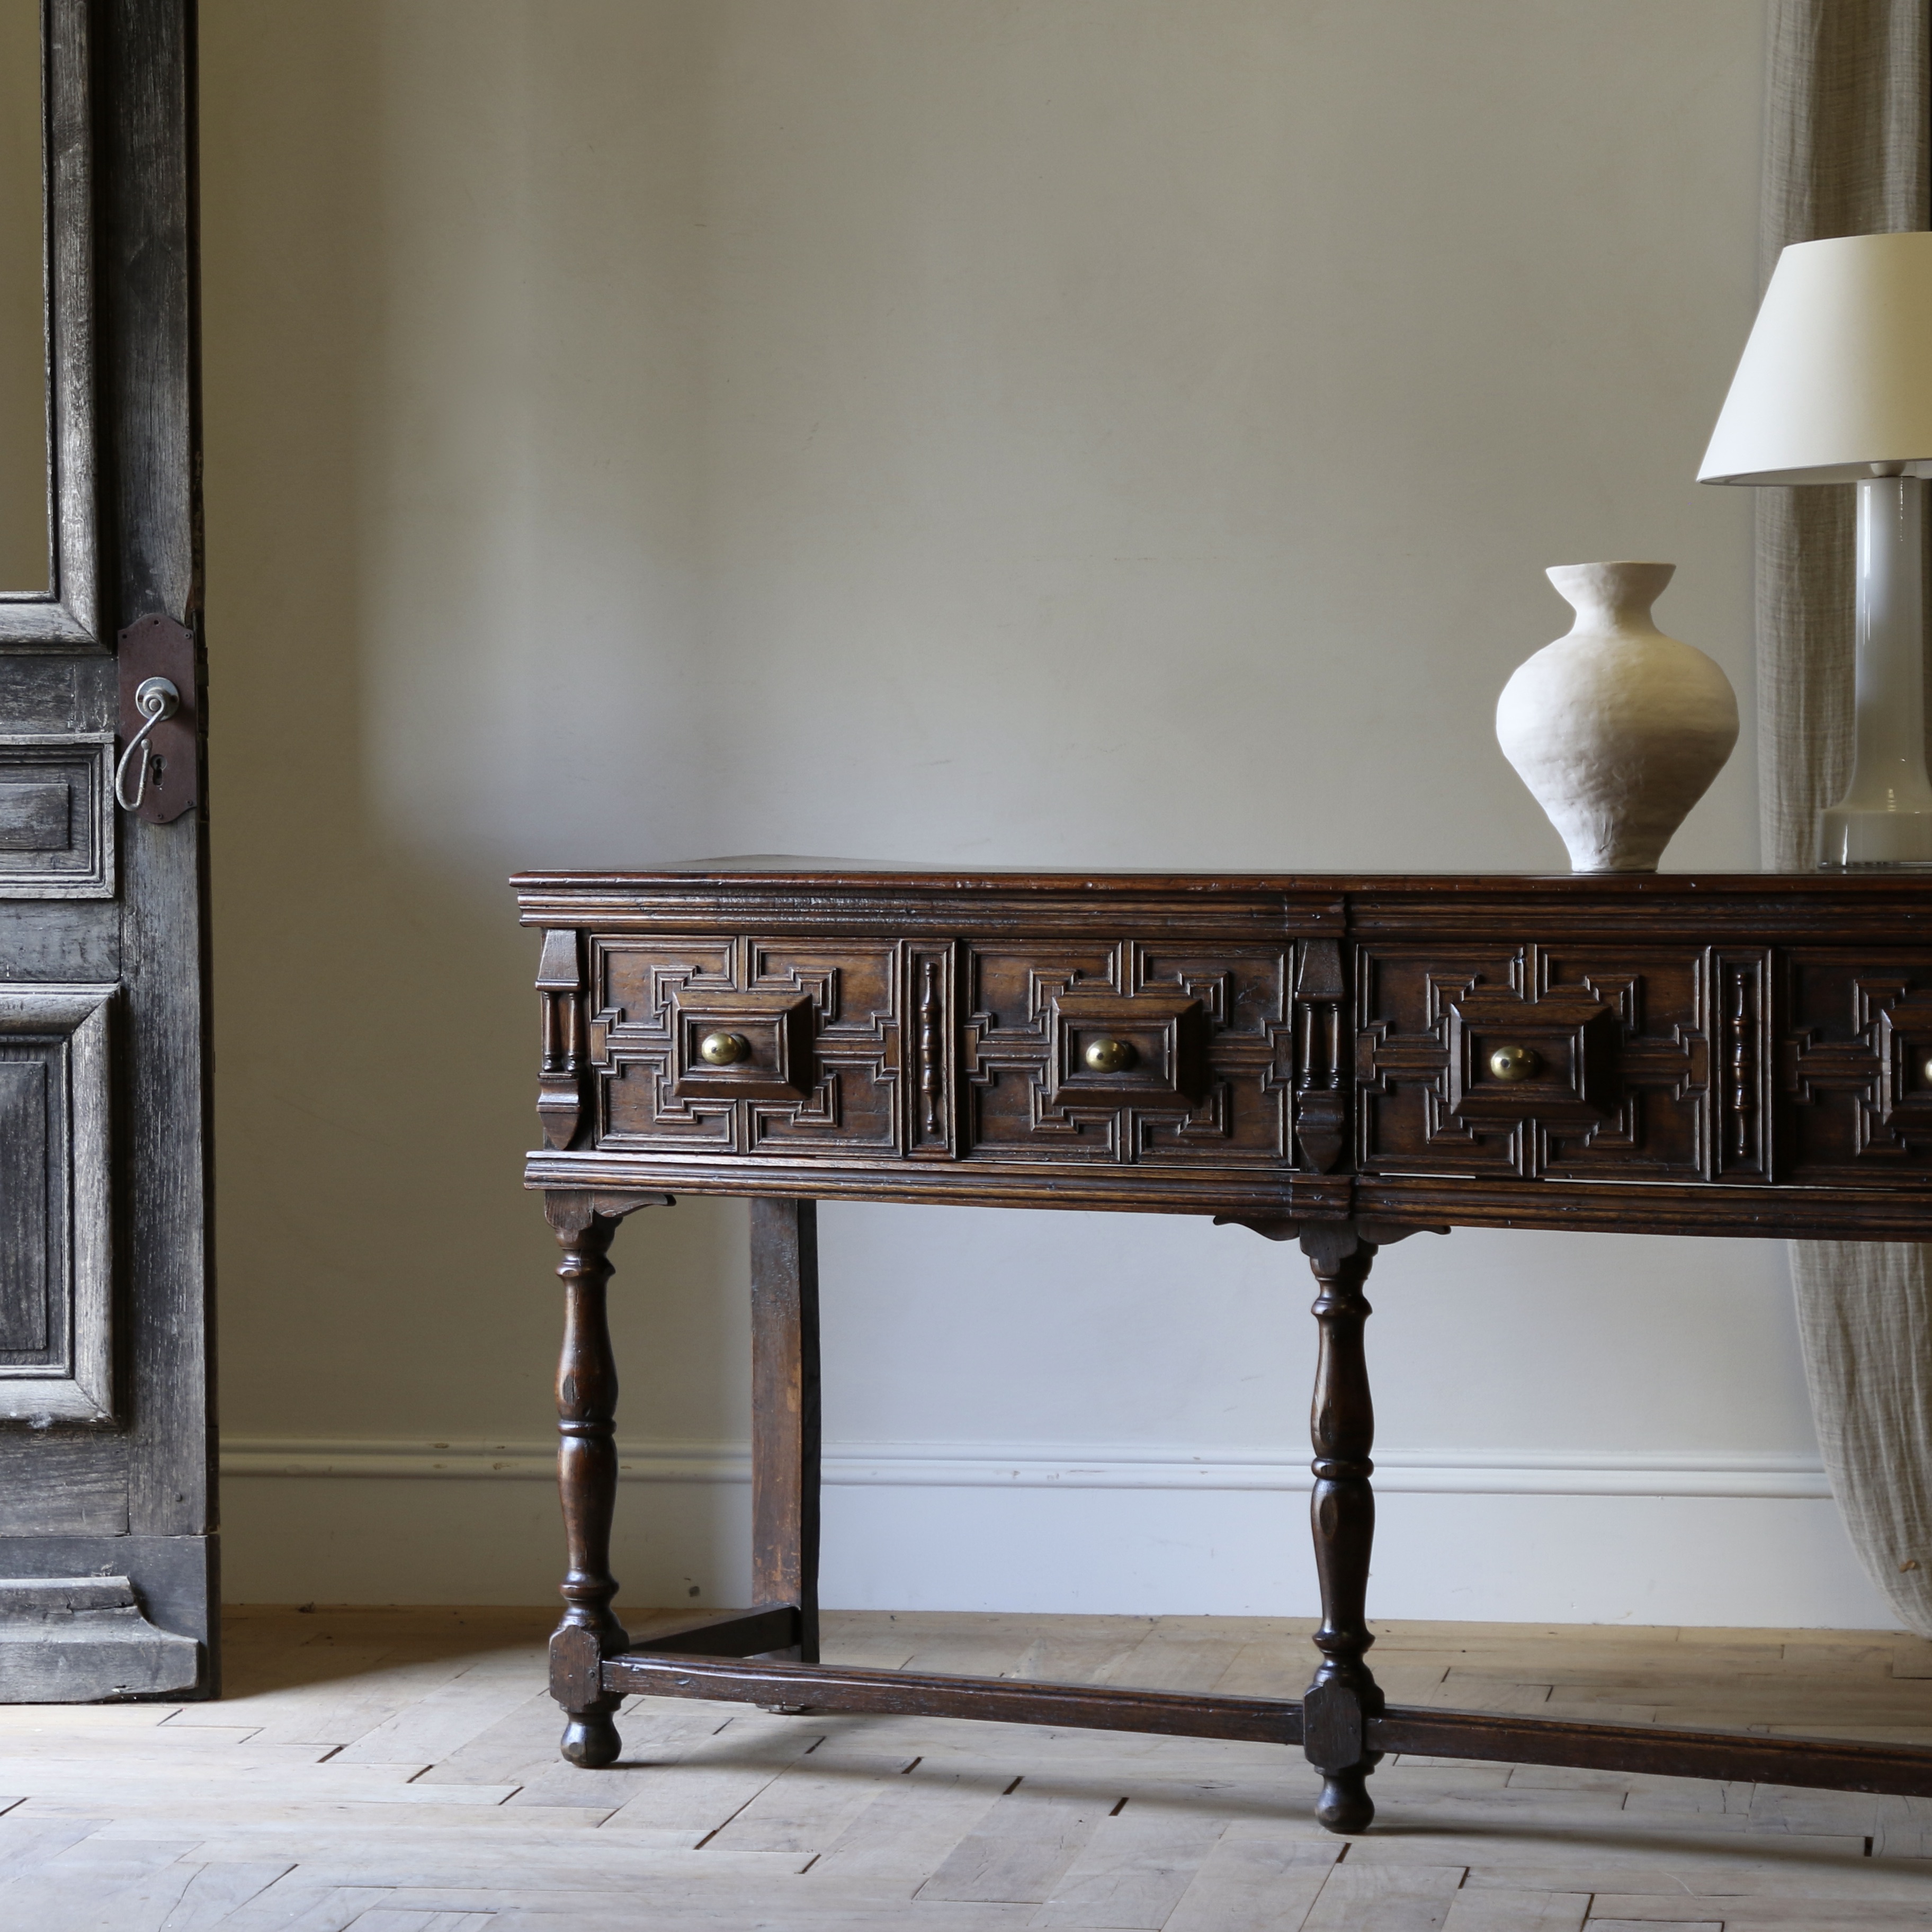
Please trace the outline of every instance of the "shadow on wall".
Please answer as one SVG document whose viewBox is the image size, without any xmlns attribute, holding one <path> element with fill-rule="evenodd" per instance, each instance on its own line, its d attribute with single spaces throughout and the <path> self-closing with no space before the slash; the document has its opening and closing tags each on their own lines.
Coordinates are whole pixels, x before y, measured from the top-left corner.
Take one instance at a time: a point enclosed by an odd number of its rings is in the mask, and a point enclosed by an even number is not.
<svg viewBox="0 0 1932 1932">
<path fill-rule="evenodd" d="M 643 594 L 686 507 L 664 479 L 684 452 L 592 388 L 584 366 L 538 368 L 533 289 L 567 308 L 578 230 L 532 205 L 531 145 L 572 138 L 520 6 L 405 8 L 346 2 L 322 10 L 209 5 L 204 15 L 204 268 L 223 1426 L 247 1436 L 541 1436 L 549 1424 L 558 1315 L 553 1245 L 518 1170 L 534 1134 L 536 940 L 519 930 L 503 876 L 516 863 L 604 860 L 682 843 L 700 807 L 690 760 L 652 759 L 654 740 L 678 723 L 676 584 Z M 742 1312 L 712 1288 L 734 1274 L 720 1250 L 738 1210 L 697 1204 L 620 1255 L 620 1328 L 642 1325 L 680 1366 L 663 1432 L 725 1436 L 739 1426 Z M 632 226 L 669 220 L 663 202 L 645 196 L 654 142 L 679 142 L 635 97 L 640 74 L 670 86 L 676 52 L 643 45 L 671 16 L 644 8 L 602 22 L 632 112 L 580 103 L 602 129 L 643 124 L 627 149 L 578 160 L 640 202 Z M 676 362 L 675 315 L 645 299 L 606 306 L 598 379 L 687 401 L 638 365 Z M 585 223 L 604 214 L 553 158 L 538 157 L 543 182 Z M 605 229 L 604 247 L 647 263 L 651 238 Z M 608 557 L 630 580 L 586 582 L 584 558 Z M 488 130 L 465 122 L 479 99 L 501 110 Z M 490 68 L 432 86 L 436 63 Z"/>
<path fill-rule="evenodd" d="M 1566 554 L 1679 556 L 1672 623 L 1748 686 L 1748 505 L 1694 484 L 1695 397 L 1718 394 L 1750 309 L 1758 0 L 1578 10 L 1508 0 L 1452 13 L 1412 0 L 1208 0 L 967 8 L 931 0 L 342 0 L 304 8 L 201 0 L 223 1424 L 233 1438 L 535 1443 L 551 1427 L 556 1253 L 518 1171 L 534 1133 L 536 940 L 516 929 L 507 872 L 764 847 L 990 862 L 1537 866 L 1559 848 L 1492 743 L 1494 692 L 1562 620 L 1540 568 Z M 1306 1286 L 1234 1234 L 1097 1217 L 827 1212 L 828 1424 L 847 1442 L 1165 1444 L 1180 1454 L 1274 1456 L 1303 1426 Z M 1411 1297 L 1399 1250 L 1378 1281 L 1377 1376 L 1408 1443 L 1496 1445 L 1504 1407 L 1471 1394 L 1531 1360 L 1506 1412 L 1532 1446 L 1788 1448 L 1805 1430 L 1775 1256 L 1570 1241 L 1553 1261 L 1516 1237 L 1459 1235 Z M 1276 1535 L 1271 1514 L 1169 1518 L 1069 1491 L 1040 1511 L 999 1490 L 847 1490 L 827 1549 L 880 1601 L 904 1601 L 909 1525 L 1000 1586 L 1030 1572 L 1038 1606 L 1174 1608 L 1174 1588 L 1277 1591 L 1228 1553 Z M 534 1601 L 551 1587 L 560 1540 L 544 1484 L 252 1479 L 230 1486 L 231 1540 L 274 1538 L 307 1595 Z M 742 1438 L 746 1383 L 742 1210 L 694 1202 L 630 1224 L 614 1253 L 625 1438 L 703 1446 Z M 620 1553 L 627 1591 L 716 1589 L 742 1563 L 740 1491 L 658 1484 L 625 1513 L 653 1526 L 659 1570 Z M 1737 864 L 1750 841 L 1748 762 L 1739 756 L 1684 835 L 1683 863 Z M 1612 1537 L 1603 1574 L 1652 1559 Z"/>
</svg>

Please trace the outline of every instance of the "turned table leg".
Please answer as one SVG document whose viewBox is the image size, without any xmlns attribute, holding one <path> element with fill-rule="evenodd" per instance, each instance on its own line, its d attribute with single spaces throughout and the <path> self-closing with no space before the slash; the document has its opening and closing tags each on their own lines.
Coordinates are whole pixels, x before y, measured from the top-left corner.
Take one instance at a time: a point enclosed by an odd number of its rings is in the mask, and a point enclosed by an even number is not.
<svg viewBox="0 0 1932 1932">
<path fill-rule="evenodd" d="M 1310 1519 L 1324 1616 L 1314 1639 L 1323 1656 L 1304 1702 L 1304 1750 L 1324 1780 L 1316 1815 L 1330 1831 L 1352 1834 L 1366 1831 L 1375 1815 L 1365 1781 L 1382 1754 L 1364 1748 L 1365 1722 L 1382 1711 L 1384 1699 L 1364 1660 L 1373 1639 L 1365 1621 L 1366 1592 L 1374 1528 L 1372 1460 L 1373 1413 L 1364 1346 L 1364 1328 L 1371 1306 L 1361 1291 L 1376 1250 L 1347 1224 L 1304 1226 L 1300 1238 L 1320 1288 L 1312 1309 L 1321 1330 L 1311 1420 L 1314 1478 Z"/>
<path fill-rule="evenodd" d="M 620 1744 L 614 1717 L 622 1700 L 601 1688 L 601 1660 L 626 1646 L 628 1637 L 610 1607 L 618 1586 L 610 1570 L 609 1546 L 618 1478 L 614 1422 L 618 1383 L 606 1315 L 606 1286 L 612 1270 L 607 1255 L 620 1218 L 650 1201 L 594 1196 L 578 1191 L 548 1190 L 544 1208 L 563 1252 L 557 1272 L 566 1288 L 566 1322 L 556 1385 L 560 1432 L 559 1475 L 568 1566 L 560 1588 L 566 1611 L 550 1644 L 550 1689 L 567 1715 L 560 1750 L 566 1760 L 586 1768 L 608 1765 L 617 1757 Z"/>
<path fill-rule="evenodd" d="M 818 1661 L 818 1585 L 820 1433 L 818 1290 L 814 1202 L 758 1198 L 750 1203 L 752 1263 L 753 1595 L 758 1606 L 794 1604 L 800 1612 L 800 1642 L 784 1654 L 809 1664 Z"/>
</svg>

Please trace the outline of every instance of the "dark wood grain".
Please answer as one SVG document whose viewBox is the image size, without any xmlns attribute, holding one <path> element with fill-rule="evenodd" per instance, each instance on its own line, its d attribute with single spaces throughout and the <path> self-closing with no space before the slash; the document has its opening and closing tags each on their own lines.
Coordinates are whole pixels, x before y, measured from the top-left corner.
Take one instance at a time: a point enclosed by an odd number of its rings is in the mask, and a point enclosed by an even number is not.
<svg viewBox="0 0 1932 1932">
<path fill-rule="evenodd" d="M 1519 1183 L 1455 1176 L 1389 1177 L 1358 1176 L 1350 1196 L 1349 1210 L 1360 1216 L 1418 1223 L 1586 1232 L 1881 1240 L 1932 1239 L 1932 1193 L 1904 1190 L 1856 1189 L 1604 1183 L 1563 1188 L 1546 1180 Z"/>
<path fill-rule="evenodd" d="M 98 614 L 103 580 L 100 541 L 98 394 L 119 372 L 97 367 L 97 256 L 100 237 L 97 186 L 104 172 L 112 186 L 112 162 L 102 156 L 101 78 L 92 0 L 50 0 L 43 9 L 46 80 L 42 147 L 46 185 L 46 335 L 50 381 L 50 562 L 45 588 L 0 587 L 0 657 L 26 651 L 98 650 L 104 632 Z"/>
<path fill-rule="evenodd" d="M 966 1718 L 1029 1724 L 1242 1740 L 1306 1747 L 1305 1706 L 1288 1702 L 982 1677 L 934 1676 L 874 1668 L 628 1654 L 604 1659 L 601 1678 L 608 1692 L 752 1702 L 832 1712 Z M 1932 1796 L 1932 1749 L 1849 1741 L 1773 1737 L 1392 1706 L 1366 1721 L 1366 1743 L 1378 1754 L 1398 1752 L 1907 1796 Z"/>
<path fill-rule="evenodd" d="M 1301 944 L 1294 995 L 1297 1030 L 1294 1085 L 1295 1144 L 1303 1165 L 1319 1174 L 1335 1168 L 1346 1146 L 1351 1070 L 1345 1042 L 1346 1037 L 1346 987 L 1340 941 L 1334 938 L 1306 939 Z"/>
<path fill-rule="evenodd" d="M 212 1578 L 217 1506 L 213 1456 L 213 1336 L 208 1313 L 211 1284 L 206 820 L 198 811 L 165 826 L 124 824 L 126 1128 L 116 1152 L 124 1164 L 127 1347 L 133 1394 L 130 1528 L 146 1538 L 203 1539 Z M 206 682 L 202 649 L 194 20 L 190 0 L 110 0 L 94 13 L 107 105 L 103 148 L 100 343 L 105 400 L 100 415 L 113 560 L 103 628 L 118 631 L 152 614 L 172 620 L 194 638 L 196 684 Z M 218 1631 L 201 1631 L 214 1687 Z"/>
<path fill-rule="evenodd" d="M 160 1622 L 200 1643 L 203 1671 L 195 1695 L 218 1690 L 210 1254 L 206 823 L 191 808 L 170 824 L 114 824 L 94 779 L 112 764 L 101 735 L 116 727 L 116 668 L 108 641 L 118 632 L 165 626 L 179 643 L 176 680 L 190 702 L 168 753 L 170 796 L 193 790 L 201 769 L 201 598 L 192 0 L 51 0 L 45 8 L 52 433 L 51 583 L 44 592 L 0 593 L 0 722 L 74 754 L 67 818 L 72 860 L 0 868 L 0 979 L 86 988 L 100 1010 L 86 1049 L 99 1070 L 62 1125 L 50 1112 L 49 1172 L 67 1168 L 72 1198 L 89 1202 L 84 1226 L 76 1205 L 70 1310 L 50 1304 L 50 1345 L 71 1328 L 76 1395 L 55 1412 L 95 1432 L 34 1433 L 59 1385 L 27 1360 L 0 1364 L 0 1408 L 8 1417 L 2 1575 L 124 1574 Z M 95 811 L 93 850 L 75 836 L 81 814 Z"/>
<path fill-rule="evenodd" d="M 538 1149 L 526 1156 L 524 1178 L 531 1187 L 590 1187 L 610 1192 L 640 1186 L 688 1193 L 744 1196 L 752 1186 L 761 1193 L 817 1200 L 845 1198 L 1012 1208 L 1072 1208 L 1147 1213 L 1348 1216 L 1356 1183 L 1349 1175 L 1304 1174 L 1262 1161 L 1216 1169 L 1210 1161 L 1163 1166 L 1087 1158 L 1057 1162 L 1044 1149 L 1036 1158 L 922 1159 L 889 1154 L 874 1159 L 826 1152 L 806 1159 L 762 1148 L 754 1155 L 755 1178 L 747 1174 L 744 1156 L 691 1154 L 641 1159 L 605 1144 L 565 1154 Z M 1483 1220 L 1479 1203 L 1471 1202 L 1473 1211 L 1454 1218 L 1471 1226 Z M 1932 1210 L 1921 1217 L 1932 1228 Z"/>
<path fill-rule="evenodd" d="M 944 1028 L 944 1006 L 939 982 L 943 963 L 928 955 L 919 961 L 919 1079 L 920 1112 L 916 1137 L 928 1142 L 942 1132 L 947 1082 Z"/>
<path fill-rule="evenodd" d="M 67 772 L 38 770 L 20 750 L 10 747 L 0 756 L 0 851 L 10 855 L 49 855 L 71 852 L 74 846 L 74 830 L 76 818 L 86 819 L 75 808 L 80 788 Z"/>
<path fill-rule="evenodd" d="M 1475 1226 L 1566 1225 L 1748 1234 L 1932 1235 L 1932 943 L 1922 884 L 1885 875 L 1394 879 L 1142 875 L 947 874 L 800 865 L 526 879 L 524 916 L 583 937 L 592 961 L 587 1050 L 596 1132 L 532 1159 L 532 1184 L 742 1192 L 749 1159 L 776 1194 L 1344 1219 L 1366 1214 Z M 690 1065 L 683 1030 L 735 1016 L 755 1049 L 743 1065 L 708 1072 Z M 1068 1060 L 1088 1029 L 1109 1026 L 1136 1050 L 1133 1070 L 1104 1082 Z M 1489 1053 L 1511 1042 L 1535 1049 L 1538 1074 L 1513 1087 L 1486 1071 Z M 956 1058 L 958 1142 L 929 1126 Z"/>
<path fill-rule="evenodd" d="M 1932 1796 L 1932 1749 L 1815 1738 L 1774 1737 L 1391 1706 L 1367 1725 L 1368 1741 L 1378 1750 L 1516 1762 L 1547 1764 L 1675 1776 L 1906 1796 Z"/>
<path fill-rule="evenodd" d="M 0 900 L 108 900 L 115 893 L 116 845 L 111 792 L 113 763 L 112 740 L 62 730 L 23 742 L 23 734 L 0 746 Z M 9 681 L 0 670 L 0 690 Z"/>
<path fill-rule="evenodd" d="M 42 1528 L 13 1534 L 0 1529 L 0 1577 L 23 1579 L 120 1575 L 139 1579 L 135 1591 L 148 1618 L 164 1630 L 178 1635 L 196 1636 L 219 1620 L 219 1564 L 211 1560 L 210 1540 L 205 1538 L 153 1538 L 124 1533 L 73 1533 Z"/>
<path fill-rule="evenodd" d="M 907 1150 L 911 1158 L 944 1162 L 956 1156 L 963 1106 L 959 1062 L 960 1032 L 952 1018 L 958 1010 L 962 948 L 954 944 L 908 941 L 903 949 L 907 970 L 908 1004 L 916 1016 L 917 1098 Z"/>
<path fill-rule="evenodd" d="M 0 1536 L 126 1537 L 128 1529 L 128 1442 L 118 1432 L 76 1429 L 42 1431 L 0 1433 Z M 22 1574 L 0 1569 L 0 1575 Z"/>
<path fill-rule="evenodd" d="M 760 1604 L 792 1605 L 798 1613 L 793 1654 L 808 1664 L 818 1659 L 820 1420 L 818 1285 L 815 1203 L 761 1198 L 750 1203 L 752 1287 L 753 1591 Z"/>
<path fill-rule="evenodd" d="M 1381 1712 L 1384 1699 L 1365 1660 L 1374 1640 L 1366 1621 L 1366 1592 L 1375 1524 L 1372 1460 L 1374 1420 L 1363 1333 L 1371 1308 L 1362 1290 L 1376 1250 L 1354 1226 L 1315 1224 L 1300 1235 L 1320 1288 L 1313 1309 L 1320 1335 L 1310 1430 L 1314 1454 L 1310 1518 L 1324 1615 L 1313 1638 L 1323 1657 L 1304 1699 L 1305 1753 L 1324 1779 L 1316 1816 L 1330 1831 L 1365 1832 L 1375 1814 L 1365 1784 L 1380 1755 L 1366 1746 L 1367 1722 Z"/>
<path fill-rule="evenodd" d="M 795 1604 L 786 1603 L 722 1617 L 716 1617 L 657 1634 L 632 1646 L 626 1654 L 664 1653 L 682 1656 L 741 1658 L 787 1652 L 795 1655 L 802 1625 L 800 1610 Z"/>
<path fill-rule="evenodd" d="M 68 1274 L 63 1249 L 63 1202 L 50 1200 L 48 1140 L 64 1131 L 62 1088 L 49 1078 L 64 1072 L 57 1042 L 29 1042 L 24 1048 L 0 1049 L 0 1354 L 11 1364 L 26 1357 L 44 1360 L 55 1322 L 67 1310 Z"/>
<path fill-rule="evenodd" d="M 579 934 L 566 928 L 547 935 L 536 984 L 542 997 L 540 1010 L 541 1069 L 537 1110 L 549 1145 L 562 1150 L 574 1144 L 583 1126 L 584 1113 L 583 965 Z"/>
<path fill-rule="evenodd" d="M 601 1678 L 608 1692 L 742 1700 L 782 1708 L 908 1715 L 952 1716 L 1034 1724 L 1228 1738 L 1293 1745 L 1301 1742 L 1300 1707 L 1293 1702 L 997 1678 L 926 1675 L 886 1670 L 759 1660 L 751 1663 L 629 1653 L 604 1659 Z"/>
<path fill-rule="evenodd" d="M 619 1202 L 656 1189 L 754 1198 L 754 1568 L 764 1614 L 796 1605 L 804 1655 L 795 1664 L 608 1654 L 592 1630 L 569 1632 L 555 1682 L 584 1706 L 625 1689 L 839 1709 L 915 1712 L 1299 1742 L 1324 1780 L 1318 1814 L 1333 1830 L 1361 1831 L 1374 1816 L 1365 1780 L 1382 1753 L 1397 1750 L 1906 1792 L 1932 1792 L 1932 1753 L 1384 1708 L 1366 1658 L 1374 1421 L 1363 1342 L 1365 1280 L 1376 1246 L 1426 1228 L 1515 1226 L 1730 1235 L 1932 1238 L 1932 884 L 1908 874 L 1481 877 L 1008 873 L 772 859 L 518 878 L 521 917 L 585 959 L 581 1112 L 526 1164 L 527 1184 Z M 817 1528 L 817 1281 L 810 1204 L 821 1198 L 1200 1214 L 1302 1243 L 1320 1283 L 1312 1521 L 1323 1605 L 1320 1666 L 1302 1706 L 812 1666 Z M 705 1027 L 742 1031 L 747 1052 L 710 1072 L 694 1052 Z M 789 1624 L 754 1621 L 688 1641 L 740 1647 Z M 560 1082 L 564 1029 L 553 1022 L 544 1079 Z M 540 978 L 554 1000 L 576 969 Z"/>
<path fill-rule="evenodd" d="M 110 902 L 0 903 L 0 978 L 11 981 L 111 982 L 119 979 L 123 954 L 122 906 Z"/>
<path fill-rule="evenodd" d="M 565 1327 L 556 1385 L 560 1434 L 559 1484 L 566 1537 L 567 1570 L 560 1588 L 566 1609 L 552 1644 L 553 1682 L 567 1714 L 562 1752 L 569 1761 L 588 1768 L 611 1762 L 619 1753 L 619 1738 L 613 1719 L 617 1701 L 585 1687 L 586 1661 L 622 1649 L 628 1637 L 610 1606 L 619 1586 L 610 1569 L 609 1548 L 619 1473 L 614 1428 L 619 1380 L 607 1322 L 608 1252 L 622 1210 L 607 1214 L 589 1193 L 555 1192 L 545 1195 L 545 1210 L 563 1253 L 556 1271 L 565 1287 Z"/>
</svg>

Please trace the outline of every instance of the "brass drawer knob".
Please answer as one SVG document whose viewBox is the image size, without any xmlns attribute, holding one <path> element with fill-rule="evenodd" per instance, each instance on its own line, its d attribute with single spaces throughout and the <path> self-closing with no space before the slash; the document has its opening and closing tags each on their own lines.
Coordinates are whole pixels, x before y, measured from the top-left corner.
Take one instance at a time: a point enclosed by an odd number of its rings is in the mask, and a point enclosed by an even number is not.
<svg viewBox="0 0 1932 1932">
<path fill-rule="evenodd" d="M 1081 1056 L 1087 1069 L 1101 1074 L 1119 1073 L 1132 1067 L 1139 1056 L 1131 1042 L 1112 1036 L 1102 1036 L 1088 1042 Z"/>
<path fill-rule="evenodd" d="M 1504 1045 L 1496 1048 L 1489 1057 L 1489 1070 L 1498 1080 L 1510 1082 L 1526 1079 L 1534 1076 L 1541 1066 L 1541 1057 L 1534 1048 L 1519 1045 Z"/>
<path fill-rule="evenodd" d="M 749 1044 L 742 1036 L 719 1030 L 706 1034 L 699 1042 L 698 1056 L 706 1064 L 716 1067 L 732 1065 L 749 1057 Z"/>
</svg>

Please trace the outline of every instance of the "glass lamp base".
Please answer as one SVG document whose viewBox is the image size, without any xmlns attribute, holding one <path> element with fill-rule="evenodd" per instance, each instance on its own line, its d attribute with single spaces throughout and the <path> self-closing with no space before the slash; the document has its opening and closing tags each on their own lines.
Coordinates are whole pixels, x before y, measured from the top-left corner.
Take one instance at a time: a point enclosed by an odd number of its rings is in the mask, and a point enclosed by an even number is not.
<svg viewBox="0 0 1932 1932">
<path fill-rule="evenodd" d="M 1819 864 L 1821 869 L 1932 867 L 1932 809 L 1885 811 L 1838 806 L 1824 810 L 1819 814 Z"/>
</svg>

